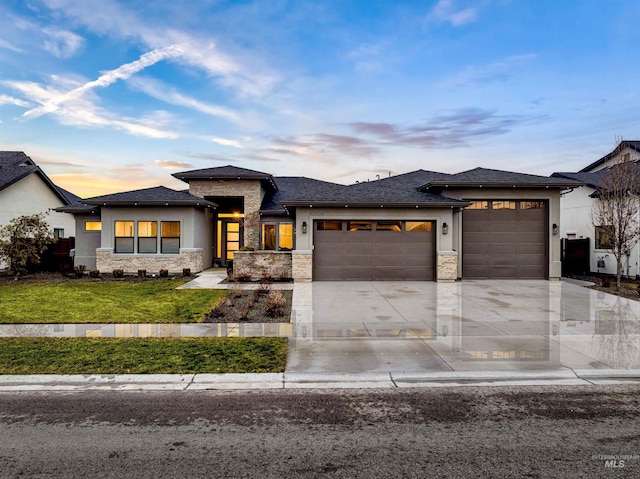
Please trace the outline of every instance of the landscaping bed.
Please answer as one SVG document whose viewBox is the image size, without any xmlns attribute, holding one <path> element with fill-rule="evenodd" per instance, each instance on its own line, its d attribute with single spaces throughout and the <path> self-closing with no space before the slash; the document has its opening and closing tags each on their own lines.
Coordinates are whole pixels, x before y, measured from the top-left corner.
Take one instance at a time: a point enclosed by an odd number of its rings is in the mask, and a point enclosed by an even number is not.
<svg viewBox="0 0 640 479">
<path fill-rule="evenodd" d="M 283 338 L 129 338 L 125 339 L 105 338 L 0 338 L 0 374 L 177 374 L 200 373 L 252 373 L 283 372 L 286 366 L 287 354 L 287 340 Z"/>
<path fill-rule="evenodd" d="M 568 275 L 569 278 L 585 281 L 594 282 L 594 286 L 589 286 L 589 288 L 604 292 L 629 299 L 640 301 L 640 280 L 627 278 L 622 278 L 620 288 L 617 287 L 616 282 L 616 278 L 614 275 L 600 274 L 595 275 Z"/>
<path fill-rule="evenodd" d="M 226 297 L 209 313 L 204 317 L 204 322 L 219 323 L 275 323 L 290 322 L 292 298 L 292 291 L 286 290 L 271 289 L 269 285 L 262 285 L 260 289 L 250 290 L 231 289 Z"/>
</svg>

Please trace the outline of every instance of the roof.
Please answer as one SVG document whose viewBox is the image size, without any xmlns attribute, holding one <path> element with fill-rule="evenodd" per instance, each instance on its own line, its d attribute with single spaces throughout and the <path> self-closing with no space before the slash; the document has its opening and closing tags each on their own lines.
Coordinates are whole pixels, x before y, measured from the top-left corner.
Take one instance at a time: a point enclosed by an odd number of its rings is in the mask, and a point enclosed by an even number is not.
<svg viewBox="0 0 640 479">
<path fill-rule="evenodd" d="M 640 141 L 623 140 L 617 145 L 615 149 L 606 155 L 592 163 L 586 167 L 579 171 L 582 172 L 588 172 L 594 168 L 602 165 L 617 155 L 623 150 L 627 148 L 640 152 Z"/>
<path fill-rule="evenodd" d="M 173 173 L 172 176 L 188 183 L 191 180 L 210 180 L 221 179 L 228 180 L 232 179 L 243 180 L 260 180 L 265 188 L 265 190 L 277 191 L 278 188 L 271 174 L 229 165 L 226 166 L 202 169 Z"/>
<path fill-rule="evenodd" d="M 99 196 L 81 200 L 83 204 L 99 206 L 192 206 L 205 208 L 206 207 L 216 207 L 217 205 L 202 198 L 191 195 L 182 191 L 177 191 L 163 186 L 155 187 Z"/>
<path fill-rule="evenodd" d="M 449 198 L 441 195 L 418 191 L 419 187 L 432 179 L 448 175 L 444 174 L 422 170 L 412 172 L 382 179 L 344 186 L 331 192 L 331 196 L 319 196 L 314 197 L 304 192 L 284 202 L 285 206 L 316 206 L 379 207 L 388 207 L 465 206 L 470 204 L 466 201 Z"/>
<path fill-rule="evenodd" d="M 274 194 L 265 196 L 261 208 L 261 212 L 274 214 L 285 213 L 287 209 L 282 205 L 293 201 L 299 200 L 305 202 L 322 200 L 328 198 L 332 198 L 340 194 L 346 187 L 345 185 L 313 179 L 305 177 L 276 177 L 275 180 L 279 189 Z"/>
<path fill-rule="evenodd" d="M 0 151 L 0 191 L 12 185 L 33 173 L 37 174 L 60 200 L 67 205 L 72 202 L 72 194 L 56 186 L 32 159 L 23 152 L 19 151 Z"/>
<path fill-rule="evenodd" d="M 541 176 L 507 171 L 483 168 L 476 168 L 474 169 L 451 175 L 448 175 L 429 181 L 420 187 L 421 191 L 433 190 L 437 191 L 444 188 L 467 187 L 497 187 L 502 188 L 507 187 L 534 188 L 567 188 L 581 186 L 580 182 L 565 178 Z"/>
<path fill-rule="evenodd" d="M 567 172 L 556 172 L 551 175 L 552 177 L 556 177 L 569 179 L 579 181 L 590 187 L 594 189 L 598 187 L 602 178 L 603 174 L 606 170 L 601 170 L 594 172 L 579 172 L 575 173 Z"/>
</svg>

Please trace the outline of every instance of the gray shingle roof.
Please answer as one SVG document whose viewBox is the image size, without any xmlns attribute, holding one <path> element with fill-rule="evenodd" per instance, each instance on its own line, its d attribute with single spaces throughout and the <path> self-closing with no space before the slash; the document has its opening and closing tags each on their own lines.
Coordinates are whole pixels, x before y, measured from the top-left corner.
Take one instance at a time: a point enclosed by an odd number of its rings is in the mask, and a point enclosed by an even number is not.
<svg viewBox="0 0 640 479">
<path fill-rule="evenodd" d="M 640 141 L 624 140 L 617 145 L 615 149 L 606 155 L 592 163 L 586 167 L 579 171 L 582 172 L 588 172 L 593 169 L 600 166 L 618 154 L 625 148 L 629 148 L 634 150 L 640 152 Z"/>
<path fill-rule="evenodd" d="M 276 177 L 275 180 L 279 190 L 274 193 L 266 196 L 261 207 L 261 212 L 277 213 L 285 211 L 283 204 L 288 202 L 297 200 L 304 201 L 316 201 L 334 197 L 339 194 L 345 187 L 344 185 L 303 177 Z"/>
<path fill-rule="evenodd" d="M 203 199 L 181 191 L 177 191 L 163 186 L 155 187 L 93 197 L 81 200 L 84 204 L 100 206 L 188 206 L 211 207 L 218 206 L 213 203 Z"/>
<path fill-rule="evenodd" d="M 574 173 L 568 172 L 556 172 L 552 174 L 552 177 L 566 178 L 569 179 L 579 181 L 593 188 L 597 188 L 599 185 L 602 178 L 603 174 L 606 170 L 600 170 L 596 172 L 578 172 Z"/>
<path fill-rule="evenodd" d="M 428 190 L 437 191 L 443 188 L 460 187 L 492 186 L 499 187 L 546 187 L 563 188 L 575 186 L 580 186 L 580 182 L 564 178 L 543 176 L 483 168 L 476 168 L 474 169 L 432 180 L 420 187 L 420 190 L 424 191 Z"/>
<path fill-rule="evenodd" d="M 257 180 L 261 181 L 266 190 L 276 191 L 278 188 L 275 183 L 273 176 L 271 174 L 229 165 L 225 166 L 193 170 L 182 172 L 178 172 L 171 175 L 187 183 L 191 180 L 206 179 L 220 179 Z"/>
<path fill-rule="evenodd" d="M 0 191 L 8 187 L 33 173 L 37 174 L 51 189 L 62 202 L 68 205 L 72 203 L 74 195 L 56 186 L 40 168 L 35 163 L 32 159 L 23 152 L 19 151 L 0 151 Z"/>
<path fill-rule="evenodd" d="M 427 206 L 457 205 L 462 206 L 468 204 L 468 202 L 439 195 L 418 191 L 419 187 L 431 179 L 446 176 L 446 174 L 422 170 L 412 172 L 391 177 L 337 188 L 327 193 L 323 191 L 315 196 L 299 194 L 285 201 L 285 205 L 298 206 L 306 205 L 349 206 Z"/>
</svg>

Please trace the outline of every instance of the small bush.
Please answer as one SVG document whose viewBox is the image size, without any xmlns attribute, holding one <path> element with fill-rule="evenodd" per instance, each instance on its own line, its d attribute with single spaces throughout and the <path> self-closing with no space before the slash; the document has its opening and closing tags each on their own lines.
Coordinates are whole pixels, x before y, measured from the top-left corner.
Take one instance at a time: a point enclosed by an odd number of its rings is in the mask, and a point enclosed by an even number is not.
<svg viewBox="0 0 640 479">
<path fill-rule="evenodd" d="M 265 313 L 270 317 L 278 317 L 283 316 L 286 308 L 286 301 L 281 291 L 279 290 L 271 290 L 268 296 L 265 309 Z"/>
<path fill-rule="evenodd" d="M 159 276 L 164 278 L 168 277 L 169 271 L 166 269 L 161 269 L 159 272 Z"/>
<path fill-rule="evenodd" d="M 191 272 L 190 268 L 183 268 L 183 276 L 185 277 L 189 277 L 191 276 Z"/>
<path fill-rule="evenodd" d="M 112 272 L 112 276 L 115 278 L 123 278 L 124 274 L 124 270 L 120 269 L 114 269 Z"/>
<path fill-rule="evenodd" d="M 146 278 L 146 273 L 148 272 L 144 269 L 139 269 L 137 273 L 139 278 Z"/>
<path fill-rule="evenodd" d="M 89 271 L 89 277 L 92 278 L 99 278 L 100 276 L 100 271 L 96 269 Z"/>
<path fill-rule="evenodd" d="M 74 267 L 74 273 L 77 279 L 83 277 L 86 270 L 86 265 L 79 264 Z"/>
</svg>

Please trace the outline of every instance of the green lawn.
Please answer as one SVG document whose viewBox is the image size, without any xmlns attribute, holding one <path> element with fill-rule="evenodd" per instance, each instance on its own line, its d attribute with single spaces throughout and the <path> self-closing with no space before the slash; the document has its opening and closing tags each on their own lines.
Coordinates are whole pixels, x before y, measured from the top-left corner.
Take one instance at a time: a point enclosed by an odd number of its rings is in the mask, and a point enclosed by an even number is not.
<svg viewBox="0 0 640 479">
<path fill-rule="evenodd" d="M 283 338 L 181 338 L 143 339 L 129 338 L 125 339 L 103 338 L 0 338 L 0 374 L 143 374 L 284 372 L 287 358 L 287 340 Z"/>
<path fill-rule="evenodd" d="M 175 290 L 178 286 L 185 283 L 187 279 L 175 279 L 159 281 L 153 280 L 137 282 L 79 282 L 0 285 L 0 323 L 172 323 L 199 322 L 222 298 L 227 293 L 223 290 Z"/>
</svg>

